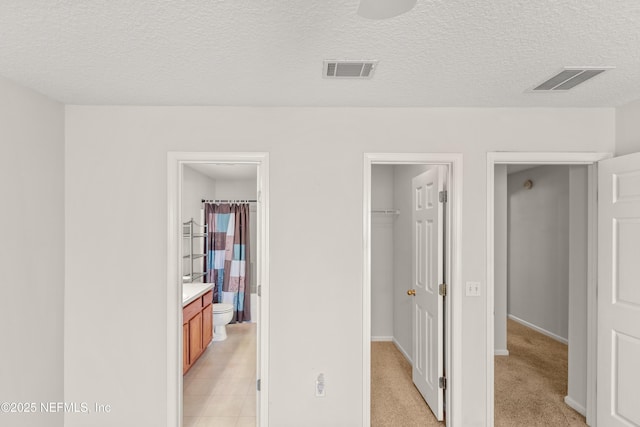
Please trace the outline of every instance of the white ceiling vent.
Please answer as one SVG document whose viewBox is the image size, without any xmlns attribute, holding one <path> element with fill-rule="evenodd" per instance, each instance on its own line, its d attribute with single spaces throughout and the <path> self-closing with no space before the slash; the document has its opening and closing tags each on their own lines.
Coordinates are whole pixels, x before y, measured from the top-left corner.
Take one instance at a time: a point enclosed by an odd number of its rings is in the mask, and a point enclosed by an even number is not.
<svg viewBox="0 0 640 427">
<path fill-rule="evenodd" d="M 378 62 L 377 60 L 325 60 L 323 64 L 323 77 L 328 78 L 352 78 L 367 79 L 372 77 Z"/>
<path fill-rule="evenodd" d="M 543 82 L 528 90 L 528 92 L 532 92 L 567 91 L 601 74 L 606 71 L 616 67 L 608 66 L 601 67 L 565 67 L 557 73 Z"/>
</svg>

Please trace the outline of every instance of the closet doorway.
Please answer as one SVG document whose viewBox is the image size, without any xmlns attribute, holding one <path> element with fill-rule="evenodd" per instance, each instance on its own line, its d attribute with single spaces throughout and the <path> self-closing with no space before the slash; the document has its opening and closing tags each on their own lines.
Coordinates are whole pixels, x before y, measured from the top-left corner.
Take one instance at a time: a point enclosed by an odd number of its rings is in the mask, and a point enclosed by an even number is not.
<svg viewBox="0 0 640 427">
<path fill-rule="evenodd" d="M 169 256 L 168 275 L 168 365 L 170 386 L 167 407 L 169 424 L 183 426 L 225 424 L 243 426 L 266 426 L 268 393 L 267 351 L 268 313 L 267 235 L 268 213 L 268 156 L 261 153 L 169 153 Z"/>
<path fill-rule="evenodd" d="M 451 289 L 458 289 L 460 249 L 461 155 L 451 154 L 365 154 L 364 181 L 364 221 L 363 358 L 364 424 L 374 426 L 392 420 L 400 424 L 452 425 L 457 416 L 460 390 L 456 374 L 460 372 L 458 348 L 460 340 L 459 325 L 455 318 L 460 316 L 459 306 L 461 295 Z"/>
</svg>

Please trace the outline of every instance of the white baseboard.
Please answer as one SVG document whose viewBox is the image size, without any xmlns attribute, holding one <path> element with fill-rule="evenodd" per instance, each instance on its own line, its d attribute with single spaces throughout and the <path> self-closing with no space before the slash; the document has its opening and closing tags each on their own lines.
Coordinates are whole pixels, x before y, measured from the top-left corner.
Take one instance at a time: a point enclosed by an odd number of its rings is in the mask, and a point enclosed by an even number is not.
<svg viewBox="0 0 640 427">
<path fill-rule="evenodd" d="M 579 413 L 584 416 L 586 416 L 586 408 L 578 403 L 573 399 L 569 396 L 565 396 L 564 401 L 567 405 Z"/>
<path fill-rule="evenodd" d="M 413 366 L 413 362 L 411 357 L 409 355 L 404 349 L 397 341 L 394 337 L 393 339 L 393 342 L 396 347 L 403 355 L 412 366 Z"/>
<path fill-rule="evenodd" d="M 393 341 L 393 337 L 391 336 L 371 336 L 371 341 L 374 342 L 389 342 Z"/>
<path fill-rule="evenodd" d="M 494 351 L 494 355 L 497 356 L 509 356 L 509 351 L 506 349 L 495 349 Z"/>
<path fill-rule="evenodd" d="M 526 321 L 519 318 L 511 314 L 508 314 L 508 318 L 517 322 L 538 332 L 551 338 L 564 344 L 568 345 L 568 341 L 567 339 L 546 330 Z"/>
</svg>

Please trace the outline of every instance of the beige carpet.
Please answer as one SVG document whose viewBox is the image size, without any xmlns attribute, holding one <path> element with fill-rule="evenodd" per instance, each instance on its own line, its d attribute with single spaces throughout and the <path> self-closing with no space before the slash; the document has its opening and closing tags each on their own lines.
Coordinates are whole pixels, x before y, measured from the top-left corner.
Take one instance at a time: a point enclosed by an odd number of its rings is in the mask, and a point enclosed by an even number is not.
<svg viewBox="0 0 640 427">
<path fill-rule="evenodd" d="M 495 427 L 562 426 L 586 426 L 585 418 L 563 403 L 567 390 L 567 346 L 509 319 L 508 324 L 508 348 L 511 356 L 495 357 Z M 380 427 L 445 426 L 437 421 L 413 384 L 411 377 L 411 366 L 392 342 L 372 342 L 371 347 L 371 425 Z"/>
<path fill-rule="evenodd" d="M 567 346 L 509 319 L 507 326 L 508 330 L 508 348 L 510 356 L 495 356 L 495 426 L 586 426 L 585 418 L 566 405 L 564 401 L 567 391 Z"/>
<path fill-rule="evenodd" d="M 404 357 L 391 342 L 372 342 L 371 347 L 371 426 L 407 427 L 444 426 L 444 423 L 437 422 L 426 403 L 413 384 L 411 377 L 411 366 Z"/>
</svg>

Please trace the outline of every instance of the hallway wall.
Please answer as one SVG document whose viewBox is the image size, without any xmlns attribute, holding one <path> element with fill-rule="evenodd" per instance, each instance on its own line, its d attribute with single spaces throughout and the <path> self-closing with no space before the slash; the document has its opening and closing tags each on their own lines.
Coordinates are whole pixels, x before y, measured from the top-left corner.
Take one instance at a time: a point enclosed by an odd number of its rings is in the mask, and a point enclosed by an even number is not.
<svg viewBox="0 0 640 427">
<path fill-rule="evenodd" d="M 57 427 L 63 425 L 63 413 L 45 413 L 40 410 L 40 402 L 60 402 L 64 400 L 63 370 L 64 329 L 65 235 L 64 105 L 0 77 L 0 197 L 2 204 L 0 211 L 0 280 L 2 287 L 0 302 L 0 334 L 2 338 L 2 349 L 0 353 L 0 402 L 33 402 L 38 404 L 35 413 L 0 413 L 0 424 L 16 427 Z M 86 245 L 85 250 L 92 248 L 96 241 Z"/>
<path fill-rule="evenodd" d="M 569 250 L 569 166 L 541 166 L 508 175 L 508 289 L 507 308 L 508 314 L 544 330 L 566 341 L 568 337 Z M 533 187 L 529 189 L 523 187 L 523 183 L 529 179 L 533 181 Z"/>
<path fill-rule="evenodd" d="M 640 151 L 640 99 L 628 104 L 616 108 L 616 139 L 615 152 L 617 156 Z"/>
<path fill-rule="evenodd" d="M 462 260 L 461 283 L 452 284 L 459 292 L 465 281 L 480 281 L 481 297 L 461 299 L 461 354 L 460 417 L 455 424 L 473 427 L 486 424 L 486 197 L 486 151 L 614 151 L 615 111 L 610 108 L 504 108 L 500 109 L 332 108 L 242 108 L 204 107 L 66 106 L 67 283 L 65 290 L 65 399 L 110 402 L 117 410 L 107 416 L 93 415 L 90 421 L 94 427 L 121 425 L 167 425 L 165 411 L 139 409 L 167 407 L 166 351 L 167 151 L 270 152 L 270 383 L 270 424 L 280 426 L 362 425 L 362 232 L 363 152 L 462 152 L 464 160 L 461 219 L 462 231 Z M 327 397 L 318 400 L 312 393 L 317 373 L 324 372 L 327 384 Z M 101 225 L 101 244 L 88 254 L 93 238 L 85 232 L 96 222 Z M 66 427 L 85 426 L 89 419 L 71 414 L 66 417 Z M 128 209 L 95 211 L 90 208 L 100 203 Z M 344 316 L 327 316 L 327 307 Z M 130 244 L 132 235 L 137 235 L 136 245 Z M 145 300 L 144 310 L 135 309 Z"/>
</svg>

